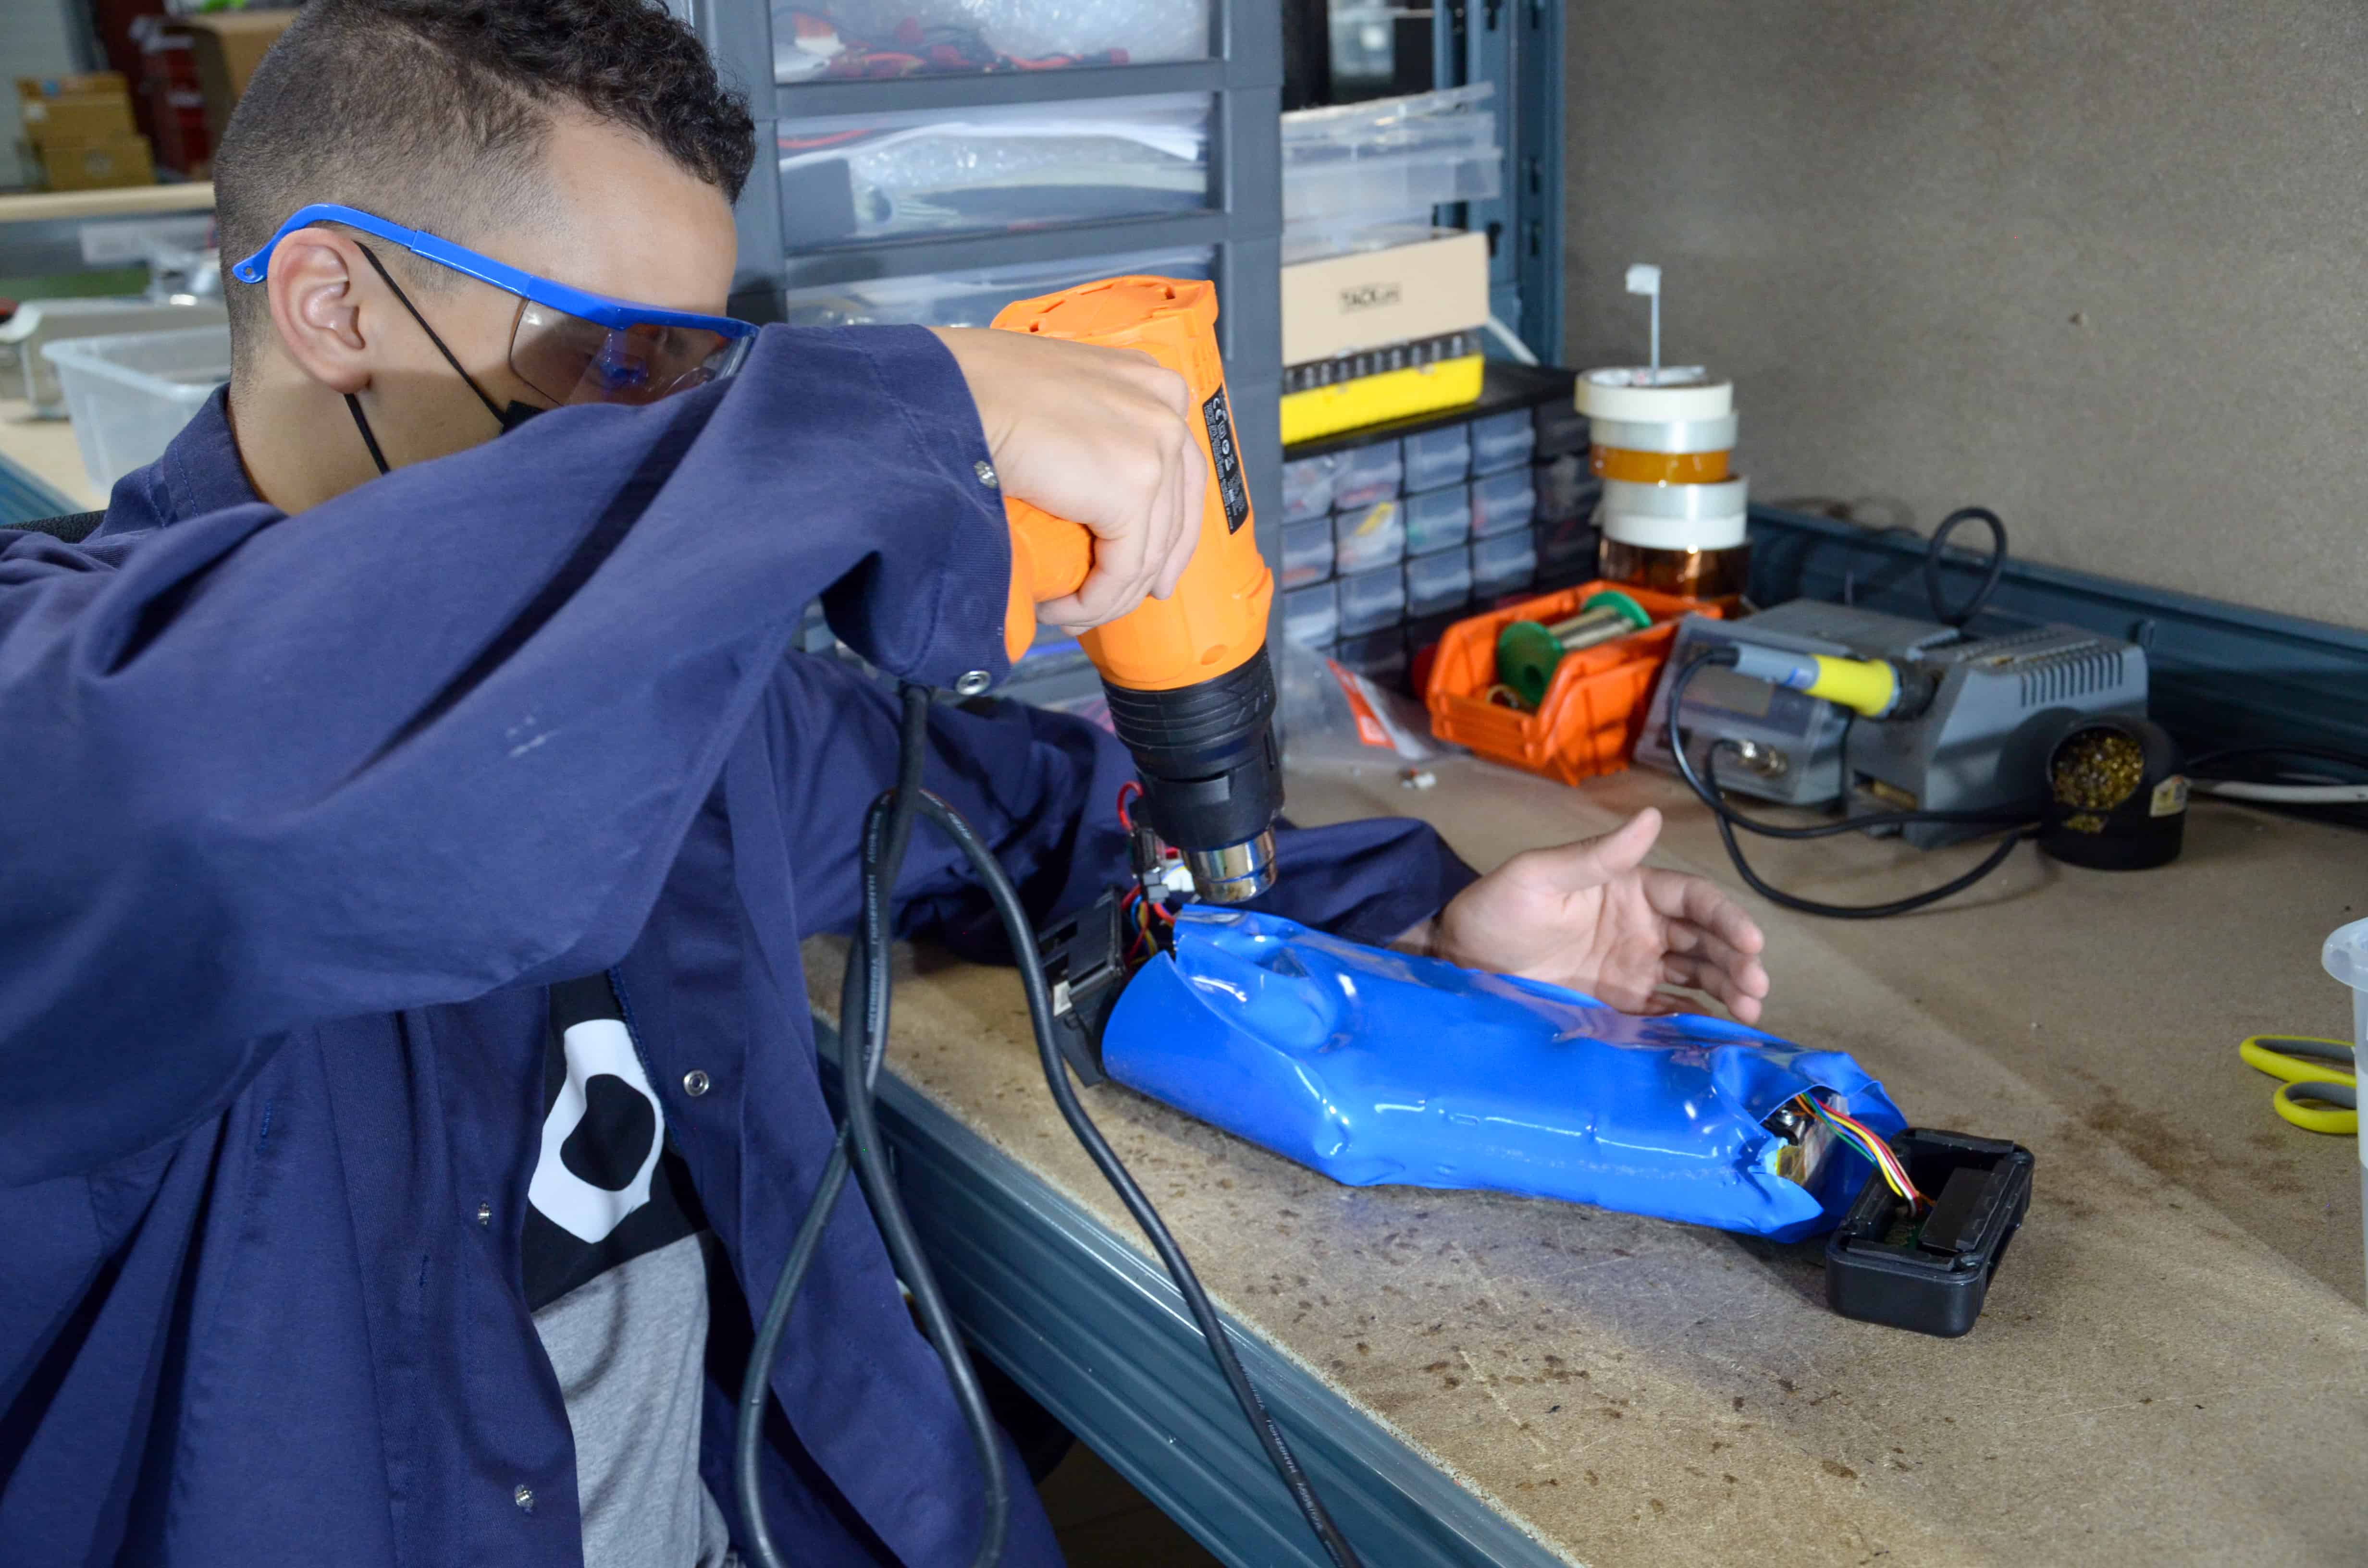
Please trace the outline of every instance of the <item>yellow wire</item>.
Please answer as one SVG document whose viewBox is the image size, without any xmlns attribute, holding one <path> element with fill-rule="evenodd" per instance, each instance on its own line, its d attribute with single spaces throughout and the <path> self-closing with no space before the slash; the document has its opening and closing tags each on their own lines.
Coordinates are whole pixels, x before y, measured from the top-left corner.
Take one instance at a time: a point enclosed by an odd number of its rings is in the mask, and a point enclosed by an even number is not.
<svg viewBox="0 0 2368 1568">
<path fill-rule="evenodd" d="M 2270 1035 L 2250 1037 L 2239 1043 L 2239 1058 L 2255 1069 L 2283 1081 L 2271 1097 L 2273 1112 L 2295 1127 L 2315 1133 L 2338 1136 L 2358 1136 L 2359 1119 L 2356 1108 L 2330 1104 L 2310 1094 L 2308 1085 L 2320 1084 L 2356 1085 L 2356 1074 L 2335 1062 L 2275 1049 L 2278 1042 L 2322 1045 L 2349 1051 L 2352 1042 L 2318 1038 Z"/>
<path fill-rule="evenodd" d="M 2304 1131 L 2327 1135 L 2357 1136 L 2359 1132 L 2358 1109 L 2326 1103 L 2310 1096 L 2311 1084 L 2331 1081 L 2317 1079 L 2284 1083 L 2273 1093 L 2271 1106 L 2280 1117 Z"/>
</svg>

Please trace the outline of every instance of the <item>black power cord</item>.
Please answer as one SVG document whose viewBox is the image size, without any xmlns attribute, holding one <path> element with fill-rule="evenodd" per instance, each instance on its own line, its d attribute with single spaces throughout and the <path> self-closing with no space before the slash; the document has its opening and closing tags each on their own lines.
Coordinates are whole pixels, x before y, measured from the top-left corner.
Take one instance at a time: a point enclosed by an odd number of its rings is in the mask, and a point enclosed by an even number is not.
<svg viewBox="0 0 2368 1568">
<path fill-rule="evenodd" d="M 757 1463 L 770 1374 L 788 1316 L 853 1160 L 893 1257 L 947 1369 L 980 1454 L 987 1493 L 987 1523 L 973 1563 L 983 1568 L 999 1559 L 1008 1508 L 1008 1487 L 995 1429 L 965 1349 L 954 1329 L 887 1169 L 871 1096 L 887 1039 L 890 946 L 887 908 L 914 815 L 925 816 L 962 850 L 1003 921 L 1015 956 L 1048 1088 L 1067 1124 L 1149 1240 L 1204 1335 L 1213 1359 L 1274 1469 L 1336 1568 L 1361 1568 L 1361 1561 L 1331 1517 L 1244 1370 L 1221 1319 L 1164 1221 L 1087 1114 L 1070 1083 L 1053 1028 L 1053 1010 L 1029 915 L 1008 875 L 960 812 L 919 786 L 930 695 L 926 687 L 904 687 L 898 786 L 871 806 L 864 840 L 863 913 L 842 990 L 841 1067 L 848 1104 L 845 1124 L 795 1238 L 757 1335 L 741 1392 L 735 1443 L 735 1482 L 757 1568 L 789 1568 L 765 1521 Z"/>
<path fill-rule="evenodd" d="M 1684 693 L 1700 671 L 1709 665 L 1733 666 L 1738 660 L 1733 648 L 1719 648 L 1686 665 L 1671 682 L 1665 723 L 1679 776 L 1713 813 L 1726 852 L 1742 880 L 1756 892 L 1781 906 L 1814 915 L 1841 919 L 1881 919 L 1927 907 L 1970 888 L 1999 867 L 2021 841 L 2034 835 L 2039 825 L 2031 812 L 1894 812 L 1867 814 L 1805 827 L 1786 827 L 1757 821 L 1734 810 L 1715 785 L 1715 764 L 1718 748 L 1733 744 L 1724 737 L 1713 743 L 1705 759 L 1713 777 L 1710 783 L 1698 775 L 1687 751 L 1679 720 Z M 2018 828 L 1972 870 L 1926 892 L 1878 904 L 1850 905 L 1827 903 L 1790 894 L 1766 882 L 1747 861 L 1735 833 L 1737 828 L 1777 839 L 1804 840 L 1914 824 L 1973 824 Z"/>
<path fill-rule="evenodd" d="M 1986 507 L 1975 506 L 1960 508 L 1945 517 L 1930 538 L 1922 567 L 1929 602 L 1935 619 L 1948 627 L 1963 629 L 1985 608 L 1998 587 L 2009 553 L 2008 534 L 1998 515 Z M 1964 604 L 1952 608 L 1946 603 L 1939 569 L 1950 538 L 1958 527 L 1971 520 L 1984 524 L 1991 533 L 1992 545 L 1983 579 Z"/>
</svg>

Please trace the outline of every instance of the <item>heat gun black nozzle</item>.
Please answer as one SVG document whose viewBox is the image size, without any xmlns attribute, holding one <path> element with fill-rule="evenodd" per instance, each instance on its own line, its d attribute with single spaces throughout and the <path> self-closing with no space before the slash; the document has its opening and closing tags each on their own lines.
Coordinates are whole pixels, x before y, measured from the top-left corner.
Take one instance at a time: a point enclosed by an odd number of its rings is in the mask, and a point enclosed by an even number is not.
<svg viewBox="0 0 2368 1568">
<path fill-rule="evenodd" d="M 1141 691 L 1104 683 L 1116 734 L 1135 759 L 1144 794 L 1136 813 L 1167 844 L 1196 857 L 1252 846 L 1269 831 L 1282 806 L 1281 767 L 1270 723 L 1277 701 L 1272 667 L 1264 647 L 1235 669 L 1190 686 L 1162 691 Z"/>
</svg>

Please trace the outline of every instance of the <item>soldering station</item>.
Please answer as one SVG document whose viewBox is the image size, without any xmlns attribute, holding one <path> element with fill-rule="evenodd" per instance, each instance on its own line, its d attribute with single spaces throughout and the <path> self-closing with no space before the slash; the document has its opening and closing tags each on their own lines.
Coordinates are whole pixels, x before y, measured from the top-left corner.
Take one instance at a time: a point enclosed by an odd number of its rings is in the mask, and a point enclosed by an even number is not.
<svg viewBox="0 0 2368 1568">
<path fill-rule="evenodd" d="M 2357 27 L 2186 6 L 2176 27 L 2067 15 L 2028 39 L 1976 17 L 1407 0 L 34 0 L 17 47 L 20 192 L 0 166 L 0 710 L 60 775 L 221 631 L 208 600 L 270 562 L 313 561 L 247 625 L 312 658 L 372 498 L 451 496 L 417 405 L 523 463 L 605 418 L 617 450 L 678 419 L 586 522 L 527 497 L 462 551 L 440 621 L 368 665 L 389 691 L 468 642 L 350 775 L 272 761 L 272 809 L 208 797 L 285 736 L 124 797 L 234 832 L 229 855 L 292 884 L 313 822 L 354 806 L 408 746 L 462 781 L 534 772 L 612 710 L 564 679 L 529 683 L 550 647 L 642 611 L 715 608 L 618 676 L 662 721 L 602 829 L 599 767 L 554 796 L 549 853 L 672 867 L 552 877 L 491 959 L 440 969 L 354 912 L 372 887 L 225 903 L 233 943 L 310 916 L 341 935 L 331 974 L 270 975 L 220 1094 L 165 1062 L 171 1135 L 0 1187 L 0 1562 L 230 1561 L 180 1513 L 225 1425 L 245 1419 L 300 1440 L 336 1369 L 255 1395 L 209 1358 L 247 1329 L 273 1357 L 315 1288 L 350 1324 L 302 1344 L 376 1369 L 388 1479 L 353 1531 L 358 1562 L 681 1567 L 683 1529 L 650 1548 L 620 1514 L 689 1517 L 698 1567 L 2367 1561 L 2358 1042 L 2368 1040 L 2368 558 L 2358 548 Z M 1178 387 L 1195 516 L 1173 590 L 1079 631 L 1122 528 L 1009 458 L 995 377 L 1085 347 L 1144 357 Z M 439 97 L 482 144 L 456 163 L 450 210 L 242 149 L 331 101 L 270 62 L 282 37 L 393 27 L 424 62 L 472 40 Z M 601 256 L 607 273 L 552 265 L 531 203 L 469 230 L 469 181 L 535 139 L 468 91 L 584 112 L 541 131 L 552 148 L 617 121 L 601 169 L 676 215 Z M 710 719 L 699 656 L 809 682 L 700 744 L 723 773 L 665 752 Z M 413 1400 L 464 1340 L 479 1453 L 439 1459 Z M 406 796 L 392 840 L 419 835 L 421 877 L 541 875 L 532 845 L 460 854 Z M 952 542 L 953 600 L 846 608 L 910 565 L 880 540 Z M 780 524 L 859 540 L 710 574 L 699 550 Z M 671 1501 L 636 1492 L 661 1425 L 650 1344 L 679 1348 Z M 70 903 L 162 885 L 91 823 Z M 195 927 L 158 933 L 154 971 L 248 962 Z M 263 1267 L 258 1217 L 300 1187 L 310 1202 L 286 1267 Z M 283 1489 L 230 1511 L 327 1551 Z M 67 1547 L 44 1494 L 120 1492 Z M 321 1172 L 412 1193 L 401 1213 L 338 1200 Z M 426 393 L 370 356 L 419 328 Z M 936 1433 L 883 1484 L 875 1427 Z M 320 727 L 376 721 L 352 668 Z M 347 259 L 338 330 L 297 336 Z M 683 494 L 713 530 L 655 553 Z M 502 1373 L 487 1346 L 532 1332 L 544 1353 Z M 499 294 L 507 338 L 472 338 L 466 310 Z M 525 1017 L 531 1071 L 485 1042 Z"/>
</svg>

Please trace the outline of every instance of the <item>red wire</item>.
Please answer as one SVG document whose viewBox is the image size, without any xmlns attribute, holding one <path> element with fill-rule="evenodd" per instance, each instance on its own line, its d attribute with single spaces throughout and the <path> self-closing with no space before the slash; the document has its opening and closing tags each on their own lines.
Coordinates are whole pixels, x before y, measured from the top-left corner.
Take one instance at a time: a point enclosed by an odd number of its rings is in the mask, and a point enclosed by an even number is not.
<svg viewBox="0 0 2368 1568">
<path fill-rule="evenodd" d="M 1141 784 L 1131 779 L 1120 787 L 1117 801 L 1117 813 L 1122 827 L 1130 833 L 1133 831 L 1134 826 L 1128 810 L 1129 801 L 1142 794 Z"/>
</svg>

